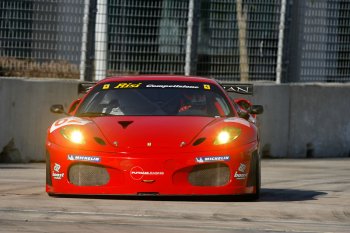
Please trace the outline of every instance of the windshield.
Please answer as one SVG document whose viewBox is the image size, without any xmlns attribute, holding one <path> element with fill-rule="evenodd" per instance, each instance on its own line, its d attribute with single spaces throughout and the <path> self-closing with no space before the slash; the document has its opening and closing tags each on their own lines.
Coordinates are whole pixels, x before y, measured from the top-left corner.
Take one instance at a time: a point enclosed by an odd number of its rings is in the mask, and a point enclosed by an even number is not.
<svg viewBox="0 0 350 233">
<path fill-rule="evenodd" d="M 228 116 L 232 114 L 231 108 L 221 90 L 214 85 L 210 84 L 189 82 L 150 81 L 149 81 L 141 81 L 137 82 L 114 82 L 101 84 L 95 87 L 88 95 L 80 106 L 77 112 L 77 116 L 88 116 L 93 117 L 114 115 L 117 116 L 149 116 L 153 115 L 170 116 L 207 116 L 211 117 L 222 116 Z"/>
</svg>

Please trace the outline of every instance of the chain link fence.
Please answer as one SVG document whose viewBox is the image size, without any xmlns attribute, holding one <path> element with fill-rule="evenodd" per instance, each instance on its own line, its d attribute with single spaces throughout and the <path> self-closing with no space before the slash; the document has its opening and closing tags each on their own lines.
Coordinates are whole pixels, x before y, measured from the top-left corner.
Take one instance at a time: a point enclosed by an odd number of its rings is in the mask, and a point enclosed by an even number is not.
<svg viewBox="0 0 350 233">
<path fill-rule="evenodd" d="M 295 17 L 291 20 L 302 19 L 302 24 L 295 26 L 294 34 L 291 36 L 292 44 L 298 51 L 294 60 L 292 60 L 292 67 L 293 71 L 291 75 L 296 82 L 345 82 L 350 81 L 350 1 L 342 0 L 316 0 L 312 1 L 304 1 L 298 2 L 298 7 L 295 11 Z"/>
<path fill-rule="evenodd" d="M 116 73 L 133 73 L 154 74 L 161 73 L 184 74 L 186 37 L 188 16 L 188 0 L 154 0 L 150 1 L 136 0 L 110 0 L 108 7 L 108 24 L 109 30 L 108 53 L 108 70 L 111 74 Z"/>
<path fill-rule="evenodd" d="M 240 80 L 241 75 L 247 76 L 247 79 L 253 81 L 261 80 L 274 81 L 276 77 L 276 72 L 277 58 L 280 9 L 280 1 L 274 0 L 256 1 L 258 0 L 249 0 L 242 2 L 242 7 L 239 11 L 237 2 L 230 0 L 207 0 L 209 1 L 202 1 L 200 24 L 201 22 L 198 55 L 198 75 L 211 76 L 224 81 Z M 241 64 L 245 65 L 247 69 L 242 69 Z M 240 21 L 244 22 L 241 26 L 240 30 Z M 238 14 L 244 15 L 240 18 Z M 243 45 L 242 40 L 246 42 Z M 242 49 L 245 45 L 246 49 Z"/>
<path fill-rule="evenodd" d="M 78 0 L 69 0 L 51 1 L 39 0 L 31 1 L 25 0 L 21 1 L 17 0 L 0 0 L 0 76 L 50 77 L 79 78 L 79 68 L 81 52 L 82 22 L 84 5 Z"/>
<path fill-rule="evenodd" d="M 99 80 L 105 77 L 123 74 L 185 74 L 205 76 L 228 82 L 234 81 L 331 82 L 350 82 L 350 2 L 343 0 L 309 0 L 303 1 L 281 0 L 91 0 L 0 0 L 0 76 L 45 77 L 71 78 L 85 80 Z"/>
</svg>

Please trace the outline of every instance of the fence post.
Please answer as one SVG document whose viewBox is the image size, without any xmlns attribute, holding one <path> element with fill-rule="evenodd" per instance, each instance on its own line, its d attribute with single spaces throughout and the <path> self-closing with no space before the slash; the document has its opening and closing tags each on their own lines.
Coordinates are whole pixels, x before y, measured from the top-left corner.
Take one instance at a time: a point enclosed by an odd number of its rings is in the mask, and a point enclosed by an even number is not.
<svg viewBox="0 0 350 233">
<path fill-rule="evenodd" d="M 85 61 L 84 80 L 87 81 L 93 81 L 94 65 L 95 45 L 94 47 L 95 41 L 95 34 L 96 18 L 97 0 L 90 0 L 89 7 L 88 23 L 87 28 L 87 37 L 86 46 Z"/>
<path fill-rule="evenodd" d="M 236 3 L 236 8 L 237 12 L 236 13 L 238 30 L 238 34 L 239 38 L 238 37 L 239 45 L 239 53 L 240 61 L 239 59 L 240 73 L 240 80 L 241 82 L 245 82 L 249 81 L 249 62 L 247 42 L 247 7 L 243 5 L 243 1 L 241 0 L 237 0 Z"/>
<path fill-rule="evenodd" d="M 185 75 L 188 76 L 190 75 L 191 67 L 191 55 L 192 39 L 193 21 L 193 20 L 194 0 L 189 0 L 188 18 L 187 27 L 186 47 L 185 66 Z"/>
<path fill-rule="evenodd" d="M 85 71 L 86 63 L 85 65 L 86 60 L 87 42 L 88 25 L 89 17 L 89 10 L 90 0 L 85 0 L 84 3 L 84 8 L 83 23 L 82 36 L 81 51 L 80 70 L 80 80 L 83 81 L 84 81 L 85 77 Z"/>
<path fill-rule="evenodd" d="M 277 58 L 276 75 L 276 84 L 280 84 L 281 83 L 282 65 L 283 47 L 284 41 L 285 18 L 286 12 L 286 5 L 287 1 L 285 0 L 281 0 L 281 4 L 280 21 L 279 27 L 278 46 Z"/>
<path fill-rule="evenodd" d="M 108 0 L 96 0 L 98 1 L 97 6 L 96 25 L 95 40 L 96 38 L 95 45 L 95 80 L 101 80 L 105 78 L 106 77 L 107 61 L 107 4 Z"/>
<path fill-rule="evenodd" d="M 187 27 L 186 45 L 185 64 L 184 72 L 186 76 L 193 75 L 195 75 L 197 71 L 197 54 L 198 40 L 199 26 L 199 22 L 200 16 L 199 18 L 200 10 L 200 2 L 202 1 L 193 0 L 189 0 L 188 18 Z"/>
</svg>

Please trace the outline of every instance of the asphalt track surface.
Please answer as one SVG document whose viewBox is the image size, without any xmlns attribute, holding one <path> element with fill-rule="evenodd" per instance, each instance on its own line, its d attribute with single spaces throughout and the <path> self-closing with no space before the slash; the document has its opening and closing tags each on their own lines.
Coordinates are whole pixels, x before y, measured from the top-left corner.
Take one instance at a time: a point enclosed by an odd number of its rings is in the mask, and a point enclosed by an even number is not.
<svg viewBox="0 0 350 233">
<path fill-rule="evenodd" d="M 289 159 L 277 160 L 262 160 L 262 196 L 259 202 L 249 202 L 235 198 L 231 199 L 218 197 L 205 198 L 153 197 L 50 197 L 44 192 L 45 172 L 45 164 L 0 164 L 0 232 L 71 232 L 94 233 L 105 232 L 142 233 L 209 232 L 225 233 L 278 232 L 350 232 L 350 159 L 311 159 L 293 160 Z"/>
</svg>

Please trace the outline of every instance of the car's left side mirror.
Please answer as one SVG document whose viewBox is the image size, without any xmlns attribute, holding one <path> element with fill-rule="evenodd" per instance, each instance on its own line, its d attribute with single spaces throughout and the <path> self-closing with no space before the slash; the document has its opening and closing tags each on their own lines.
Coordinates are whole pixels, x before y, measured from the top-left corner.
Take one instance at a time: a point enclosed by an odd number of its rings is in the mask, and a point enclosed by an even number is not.
<svg viewBox="0 0 350 233">
<path fill-rule="evenodd" d="M 64 110 L 64 109 L 63 105 L 59 104 L 55 104 L 56 105 L 52 105 L 50 108 L 50 110 L 52 113 L 59 114 L 65 113 Z"/>
<path fill-rule="evenodd" d="M 250 116 L 248 112 L 244 110 L 239 111 L 237 112 L 239 117 L 242 118 L 246 119 L 247 120 L 248 120 Z"/>
<path fill-rule="evenodd" d="M 262 105 L 252 105 L 251 107 L 250 105 L 249 112 L 251 114 L 262 114 L 264 110 Z"/>
</svg>

